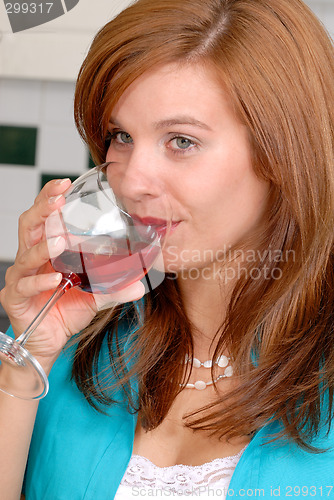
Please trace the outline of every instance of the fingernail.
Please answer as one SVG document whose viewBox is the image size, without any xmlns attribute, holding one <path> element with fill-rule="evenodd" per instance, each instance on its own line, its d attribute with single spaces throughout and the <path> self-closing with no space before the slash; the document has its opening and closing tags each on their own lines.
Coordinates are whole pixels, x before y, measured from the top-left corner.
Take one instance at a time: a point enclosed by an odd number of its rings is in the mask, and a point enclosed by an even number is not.
<svg viewBox="0 0 334 500">
<path fill-rule="evenodd" d="M 49 248 L 56 248 L 61 240 L 64 239 L 60 236 L 56 237 L 55 237 L 48 240 L 48 244 Z"/>
<path fill-rule="evenodd" d="M 60 200 L 61 197 L 62 199 L 62 195 L 57 195 L 59 196 L 53 196 L 49 198 L 48 203 L 50 204 L 54 204 L 59 200 Z"/>
<path fill-rule="evenodd" d="M 50 278 L 51 281 L 55 283 L 59 283 L 60 282 L 62 278 L 62 274 L 60 273 L 54 273 L 56 274 L 52 274 L 52 276 Z"/>
<path fill-rule="evenodd" d="M 65 179 L 59 179 L 55 180 L 55 182 L 54 183 L 58 185 L 61 184 L 68 182 L 71 179 L 67 178 L 63 178 Z"/>
</svg>

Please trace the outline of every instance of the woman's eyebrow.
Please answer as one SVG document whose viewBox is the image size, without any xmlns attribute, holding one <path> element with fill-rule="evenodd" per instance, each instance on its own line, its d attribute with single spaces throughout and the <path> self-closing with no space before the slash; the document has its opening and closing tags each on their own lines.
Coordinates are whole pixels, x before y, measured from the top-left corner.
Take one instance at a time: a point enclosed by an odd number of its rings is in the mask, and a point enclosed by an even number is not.
<svg viewBox="0 0 334 500">
<path fill-rule="evenodd" d="M 154 122 L 154 128 L 157 129 L 167 128 L 171 126 L 178 125 L 191 125 L 211 131 L 212 129 L 206 124 L 190 116 L 184 115 L 180 116 L 169 118 L 156 122 Z"/>
<path fill-rule="evenodd" d="M 153 123 L 153 127 L 158 130 L 161 129 L 176 125 L 190 125 L 195 126 L 209 131 L 213 130 L 206 124 L 198 120 L 193 117 L 185 115 L 173 117 L 158 121 Z M 111 116 L 109 123 L 119 128 L 122 128 L 122 125 L 115 119 Z"/>
<path fill-rule="evenodd" d="M 115 119 L 112 116 L 109 121 L 109 124 L 113 125 L 119 128 L 122 128 L 121 124 Z"/>
</svg>

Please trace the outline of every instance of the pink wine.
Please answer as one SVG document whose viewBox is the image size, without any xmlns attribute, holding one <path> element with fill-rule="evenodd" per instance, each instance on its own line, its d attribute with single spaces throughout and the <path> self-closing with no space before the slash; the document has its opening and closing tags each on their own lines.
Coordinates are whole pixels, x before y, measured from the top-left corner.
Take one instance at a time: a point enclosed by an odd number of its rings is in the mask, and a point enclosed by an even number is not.
<svg viewBox="0 0 334 500">
<path fill-rule="evenodd" d="M 72 272 L 79 278 L 80 282 L 79 287 L 86 292 L 97 293 L 110 293 L 118 291 L 143 278 L 150 268 L 159 254 L 160 249 L 159 245 L 147 244 L 141 242 L 131 243 L 131 251 L 129 247 L 129 241 L 125 239 L 121 240 L 110 239 L 110 254 L 104 244 L 104 253 L 99 253 L 99 247 L 98 243 L 95 253 L 92 243 L 94 239 L 90 238 L 89 247 L 86 251 L 82 249 L 83 245 L 79 245 L 74 249 L 66 250 L 59 256 L 52 260 L 52 265 L 55 271 L 62 273 L 64 278 L 68 278 Z"/>
</svg>

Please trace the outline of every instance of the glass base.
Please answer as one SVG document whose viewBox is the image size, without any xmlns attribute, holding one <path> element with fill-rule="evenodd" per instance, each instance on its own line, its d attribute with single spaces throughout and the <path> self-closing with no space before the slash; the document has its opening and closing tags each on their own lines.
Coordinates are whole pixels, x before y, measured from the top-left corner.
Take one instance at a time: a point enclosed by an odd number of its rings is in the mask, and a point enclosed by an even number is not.
<svg viewBox="0 0 334 500">
<path fill-rule="evenodd" d="M 48 392 L 49 386 L 47 377 L 43 369 L 36 359 L 22 346 L 13 339 L 0 331 L 0 391 L 14 397 L 26 400 L 35 400 L 43 398 Z"/>
</svg>

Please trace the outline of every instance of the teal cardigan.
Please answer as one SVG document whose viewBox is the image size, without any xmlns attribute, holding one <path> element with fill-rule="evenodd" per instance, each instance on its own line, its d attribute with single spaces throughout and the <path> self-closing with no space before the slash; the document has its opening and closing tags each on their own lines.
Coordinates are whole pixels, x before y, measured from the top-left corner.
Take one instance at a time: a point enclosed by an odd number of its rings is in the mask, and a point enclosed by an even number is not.
<svg viewBox="0 0 334 500">
<path fill-rule="evenodd" d="M 71 347 L 65 350 L 54 365 L 50 375 L 50 392 L 40 403 L 30 449 L 25 479 L 25 488 L 26 500 L 108 500 L 114 497 L 131 456 L 137 416 L 129 413 L 122 399 L 121 390 L 116 394 L 119 403 L 107 409 L 107 415 L 98 412 L 91 407 L 70 377 L 72 361 L 75 348 Z M 243 454 L 231 479 L 228 497 L 246 496 L 272 498 L 276 496 L 285 497 L 318 497 L 334 498 L 334 429 L 326 436 L 324 432 L 313 444 L 331 449 L 322 454 L 311 454 L 300 449 L 295 444 L 281 441 L 268 444 L 268 436 L 280 430 L 279 422 L 273 421 L 257 432 Z"/>
</svg>

